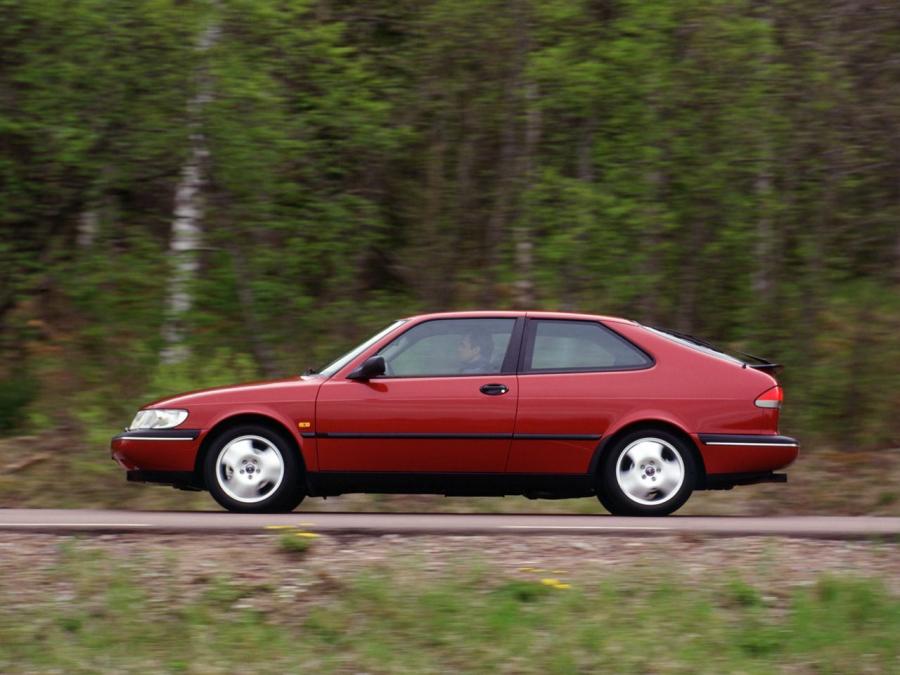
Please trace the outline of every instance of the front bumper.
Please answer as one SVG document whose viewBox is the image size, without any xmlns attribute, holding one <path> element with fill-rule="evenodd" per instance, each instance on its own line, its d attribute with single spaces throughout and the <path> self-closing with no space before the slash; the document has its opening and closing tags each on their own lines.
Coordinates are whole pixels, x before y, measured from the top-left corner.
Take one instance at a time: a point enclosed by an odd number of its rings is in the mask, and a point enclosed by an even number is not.
<svg viewBox="0 0 900 675">
<path fill-rule="evenodd" d="M 120 466 L 128 471 L 149 472 L 194 472 L 195 463 L 201 440 L 202 430 L 194 429 L 177 429 L 129 431 L 115 436 L 111 441 L 111 456 Z"/>
</svg>

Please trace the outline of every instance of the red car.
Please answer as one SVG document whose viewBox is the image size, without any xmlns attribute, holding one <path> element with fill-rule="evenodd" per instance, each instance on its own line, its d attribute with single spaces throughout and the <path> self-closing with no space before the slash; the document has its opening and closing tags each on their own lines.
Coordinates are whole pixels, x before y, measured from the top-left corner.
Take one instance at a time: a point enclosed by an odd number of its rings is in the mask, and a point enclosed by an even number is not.
<svg viewBox="0 0 900 675">
<path fill-rule="evenodd" d="M 112 438 L 112 455 L 132 481 L 164 483 L 185 489 L 206 489 L 227 510 L 248 512 L 293 510 L 305 496 L 330 496 L 354 492 L 465 495 L 523 495 L 534 498 L 596 496 L 613 514 L 664 515 L 677 510 L 697 489 L 728 489 L 736 485 L 787 480 L 775 471 L 791 463 L 799 453 L 797 440 L 777 434 L 782 391 L 772 374 L 780 367 L 755 357 L 735 358 L 696 338 L 614 317 L 544 312 L 460 312 L 417 316 L 395 322 L 318 372 L 279 380 L 210 389 L 164 399 L 142 408 L 126 432 Z"/>
</svg>

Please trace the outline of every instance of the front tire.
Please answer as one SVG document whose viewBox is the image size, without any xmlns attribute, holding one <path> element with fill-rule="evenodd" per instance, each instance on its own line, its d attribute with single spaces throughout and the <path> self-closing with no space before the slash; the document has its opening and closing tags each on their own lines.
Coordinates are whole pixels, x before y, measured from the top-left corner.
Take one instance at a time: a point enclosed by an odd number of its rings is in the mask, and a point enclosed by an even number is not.
<svg viewBox="0 0 900 675">
<path fill-rule="evenodd" d="M 695 486 L 698 473 L 697 464 L 692 450 L 685 441 L 670 432 L 659 429 L 643 429 L 626 434 L 604 453 L 601 463 L 598 490 L 598 498 L 606 509 L 614 515 L 637 516 L 664 516 L 673 513 L 687 501 Z"/>
<path fill-rule="evenodd" d="M 215 500 L 228 511 L 252 513 L 290 512 L 302 501 L 304 496 L 301 484 L 301 463 L 295 446 L 283 433 L 269 427 L 260 425 L 244 425 L 225 430 L 212 441 L 204 461 L 204 477 L 207 488 Z"/>
</svg>

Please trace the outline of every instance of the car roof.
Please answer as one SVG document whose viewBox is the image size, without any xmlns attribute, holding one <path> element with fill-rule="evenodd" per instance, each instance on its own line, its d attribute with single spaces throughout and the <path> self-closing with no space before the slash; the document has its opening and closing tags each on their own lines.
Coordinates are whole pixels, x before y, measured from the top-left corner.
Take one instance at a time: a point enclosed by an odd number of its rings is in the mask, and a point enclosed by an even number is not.
<svg viewBox="0 0 900 675">
<path fill-rule="evenodd" d="M 617 322 L 634 324 L 634 321 L 619 317 L 568 312 L 524 310 L 520 311 L 498 310 L 473 310 L 469 311 L 441 312 L 407 316 L 405 320 L 416 320 L 450 318 L 502 318 L 506 317 L 515 318 L 525 316 L 532 318 L 549 319 L 568 319 Z"/>
</svg>

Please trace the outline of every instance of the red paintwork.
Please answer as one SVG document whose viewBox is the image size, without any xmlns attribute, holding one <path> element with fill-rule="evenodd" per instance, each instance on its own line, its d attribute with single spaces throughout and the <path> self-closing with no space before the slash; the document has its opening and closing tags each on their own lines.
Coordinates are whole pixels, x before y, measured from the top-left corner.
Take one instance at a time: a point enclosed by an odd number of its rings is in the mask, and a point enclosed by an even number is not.
<svg viewBox="0 0 900 675">
<path fill-rule="evenodd" d="M 708 474 L 733 473 L 771 471 L 785 467 L 794 461 L 799 453 L 797 447 L 770 446 L 764 447 L 726 446 L 708 446 L 698 443 L 703 457 L 705 467 Z"/>
<path fill-rule="evenodd" d="M 407 440 L 303 438 L 299 431 L 324 433 L 575 434 L 610 435 L 636 422 L 662 421 L 676 426 L 694 438 L 708 474 L 778 470 L 796 458 L 796 447 L 705 446 L 697 434 L 778 434 L 778 410 L 755 407 L 754 399 L 777 383 L 771 376 L 688 349 L 622 318 L 543 312 L 460 312 L 417 316 L 354 359 L 332 377 L 308 376 L 204 390 L 157 401 L 147 407 L 187 408 L 189 415 L 182 427 L 202 430 L 199 439 L 180 442 L 113 440 L 113 456 L 124 468 L 163 471 L 192 471 L 200 445 L 210 430 L 233 415 L 263 415 L 283 425 L 298 443 L 308 471 L 587 473 L 597 441 L 490 439 L 466 440 L 411 439 Z M 436 318 L 513 317 L 598 320 L 641 347 L 655 359 L 655 365 L 644 370 L 586 373 L 538 374 L 377 379 L 367 383 L 345 379 L 349 373 L 398 335 L 423 321 Z M 485 383 L 504 383 L 510 390 L 503 396 L 484 396 L 478 389 Z M 298 422 L 311 425 L 298 431 Z"/>
<path fill-rule="evenodd" d="M 117 438 L 112 440 L 112 458 L 123 468 L 127 470 L 166 471 L 191 471 L 194 467 L 194 460 L 199 447 L 199 440 L 179 442 L 164 441 L 134 440 Z"/>
<path fill-rule="evenodd" d="M 516 414 L 517 390 L 515 376 L 481 375 L 460 377 L 376 379 L 369 382 L 335 379 L 322 385 L 316 404 L 316 431 L 320 433 L 428 433 L 513 434 Z M 510 446 L 510 439 L 437 440 L 433 439 L 324 439 L 317 439 L 320 470 L 337 471 L 473 472 L 491 473 L 504 471 Z M 510 391 L 503 396 L 484 396 L 478 389 L 487 383 L 505 383 Z"/>
</svg>

